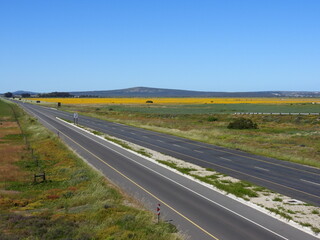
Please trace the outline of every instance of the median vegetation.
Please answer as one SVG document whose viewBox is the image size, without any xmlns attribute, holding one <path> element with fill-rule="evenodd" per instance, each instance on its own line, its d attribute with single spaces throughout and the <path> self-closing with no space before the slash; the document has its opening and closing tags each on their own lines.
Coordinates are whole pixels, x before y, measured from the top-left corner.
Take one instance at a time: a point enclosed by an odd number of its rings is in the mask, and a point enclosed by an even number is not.
<svg viewBox="0 0 320 240">
<path fill-rule="evenodd" d="M 175 226 L 164 222 L 157 223 L 156 218 L 153 213 L 143 209 L 141 205 L 133 199 L 127 196 L 98 173 L 88 166 L 65 146 L 59 139 L 41 125 L 34 119 L 25 114 L 14 105 L 0 101 L 0 152 L 1 156 L 0 171 L 0 239 L 133 239 L 182 239 L 177 235 Z M 34 174 L 45 173 L 46 180 L 40 179 L 34 182 Z M 20 124 L 20 129 L 16 119 Z"/>
</svg>

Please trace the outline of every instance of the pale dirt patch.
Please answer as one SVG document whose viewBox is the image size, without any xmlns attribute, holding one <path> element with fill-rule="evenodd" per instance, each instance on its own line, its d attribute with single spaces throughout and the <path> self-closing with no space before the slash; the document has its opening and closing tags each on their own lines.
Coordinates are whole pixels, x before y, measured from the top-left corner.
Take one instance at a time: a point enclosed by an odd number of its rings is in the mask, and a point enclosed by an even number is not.
<svg viewBox="0 0 320 240">
<path fill-rule="evenodd" d="M 278 209 L 292 217 L 294 221 L 299 222 L 305 223 L 309 223 L 315 227 L 320 229 L 320 214 L 315 214 L 311 212 L 316 211 L 320 213 L 320 209 L 319 207 L 311 206 L 307 206 L 302 202 L 298 204 L 289 204 L 285 201 L 292 200 L 291 198 L 277 193 L 270 193 L 270 195 L 269 196 L 265 196 L 261 195 L 260 196 L 255 198 L 251 198 L 250 201 L 258 205 L 262 205 L 266 208 L 273 208 Z M 279 198 L 283 200 L 282 202 L 278 201 L 274 201 L 275 198 Z"/>
<path fill-rule="evenodd" d="M 0 195 L 13 195 L 21 193 L 19 191 L 7 190 L 1 190 L 0 188 Z"/>
<path fill-rule="evenodd" d="M 19 134 L 20 132 L 18 125 L 16 122 L 0 122 L 1 123 L 0 126 L 1 131 L 0 132 L 0 138 L 2 138 L 9 134 Z"/>
</svg>

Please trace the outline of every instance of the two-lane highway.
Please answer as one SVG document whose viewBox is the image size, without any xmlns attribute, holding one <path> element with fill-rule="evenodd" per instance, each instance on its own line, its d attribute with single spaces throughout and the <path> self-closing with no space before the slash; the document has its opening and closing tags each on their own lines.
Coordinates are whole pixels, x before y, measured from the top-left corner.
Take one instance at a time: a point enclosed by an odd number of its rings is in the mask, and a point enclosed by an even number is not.
<svg viewBox="0 0 320 240">
<path fill-rule="evenodd" d="M 203 143 L 165 134 L 125 125 L 79 115 L 79 124 L 93 129 L 137 144 L 157 151 L 198 165 L 207 168 L 211 168 L 228 175 L 260 185 L 293 198 L 307 202 L 315 205 L 320 206 L 320 169 L 310 167 L 298 164 L 265 157 Z M 49 108 L 28 104 L 24 105 L 42 112 L 54 117 L 58 117 L 70 120 L 73 120 L 73 114 Z"/>
<path fill-rule="evenodd" d="M 154 210 L 158 203 L 161 203 L 162 219 L 166 221 L 170 221 L 178 227 L 180 231 L 188 235 L 193 239 L 259 239 L 263 240 L 278 239 L 314 239 L 316 238 L 268 215 L 260 212 L 212 190 L 145 159 L 133 153 L 127 151 L 117 146 L 58 119 L 52 114 L 43 108 L 26 104 L 21 104 L 24 109 L 35 116 L 46 126 L 55 132 L 59 132 L 60 137 L 75 151 L 93 166 L 98 169 L 114 183 L 144 203 L 150 210 Z"/>
</svg>

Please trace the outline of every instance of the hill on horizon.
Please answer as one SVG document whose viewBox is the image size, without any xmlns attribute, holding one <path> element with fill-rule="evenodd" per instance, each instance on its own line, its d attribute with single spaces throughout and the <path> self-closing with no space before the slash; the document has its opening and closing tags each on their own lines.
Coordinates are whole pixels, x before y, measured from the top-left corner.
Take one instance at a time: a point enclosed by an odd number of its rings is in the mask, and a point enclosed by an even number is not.
<svg viewBox="0 0 320 240">
<path fill-rule="evenodd" d="M 109 97 L 320 97 L 320 92 L 314 91 L 315 92 L 307 91 L 268 91 L 246 92 L 218 92 L 196 91 L 173 89 L 154 88 L 144 87 L 134 87 L 130 88 L 115 90 L 93 91 L 80 91 L 68 92 L 72 95 L 77 96 L 86 96 Z"/>
</svg>

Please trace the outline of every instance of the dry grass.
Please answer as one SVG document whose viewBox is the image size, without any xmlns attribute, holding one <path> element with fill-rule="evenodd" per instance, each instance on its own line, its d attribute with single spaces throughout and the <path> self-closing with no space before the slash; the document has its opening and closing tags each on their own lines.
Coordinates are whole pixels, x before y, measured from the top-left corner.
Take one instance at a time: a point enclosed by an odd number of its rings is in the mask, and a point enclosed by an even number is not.
<svg viewBox="0 0 320 240">
<path fill-rule="evenodd" d="M 25 154 L 25 148 L 23 144 L 22 139 L 10 138 L 10 136 L 17 136 L 21 133 L 17 123 L 12 121 L 8 121 L 8 119 L 2 117 L 0 120 L 1 121 L 0 128 L 0 182 L 13 181 L 18 181 L 23 179 L 25 175 L 21 170 L 15 163 L 21 159 L 21 156 Z"/>
</svg>

